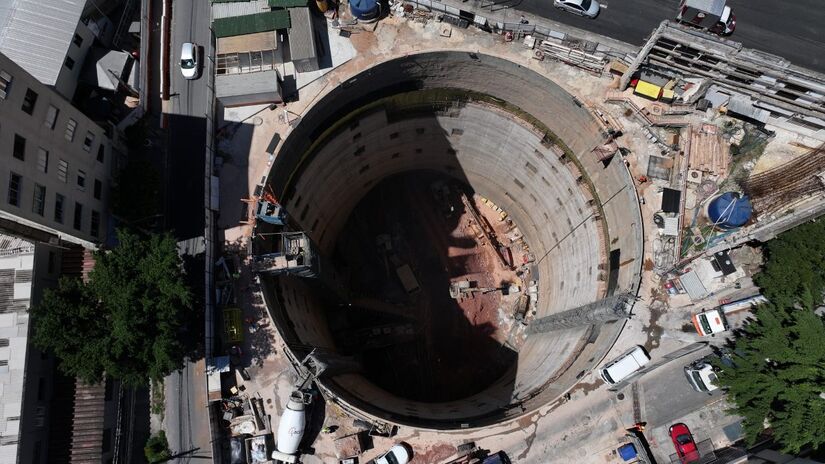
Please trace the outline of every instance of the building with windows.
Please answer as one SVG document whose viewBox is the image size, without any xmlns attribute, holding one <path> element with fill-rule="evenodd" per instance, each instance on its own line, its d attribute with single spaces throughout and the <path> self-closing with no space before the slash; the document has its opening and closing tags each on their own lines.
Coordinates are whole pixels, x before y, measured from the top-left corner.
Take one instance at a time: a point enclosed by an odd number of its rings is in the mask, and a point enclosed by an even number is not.
<svg viewBox="0 0 825 464">
<path fill-rule="evenodd" d="M 45 85 L 4 54 L 0 53 L 0 185 L 3 189 L 0 199 L 0 228 L 13 234 L 44 242 L 65 241 L 93 249 L 105 239 L 108 223 L 107 206 L 111 181 L 117 164 L 110 137 L 105 130 L 83 114 L 50 86 Z"/>
</svg>

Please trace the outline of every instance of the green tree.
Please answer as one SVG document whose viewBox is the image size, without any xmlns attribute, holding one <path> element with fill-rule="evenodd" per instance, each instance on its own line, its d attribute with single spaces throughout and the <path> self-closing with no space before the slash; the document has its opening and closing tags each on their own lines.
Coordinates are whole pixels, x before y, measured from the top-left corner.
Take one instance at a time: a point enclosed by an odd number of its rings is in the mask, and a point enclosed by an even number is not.
<svg viewBox="0 0 825 464">
<path fill-rule="evenodd" d="M 181 366 L 187 348 L 182 341 L 181 330 L 192 311 L 190 291 L 185 283 L 181 263 L 174 239 L 168 234 L 143 237 L 127 231 L 118 231 L 119 246 L 110 251 L 96 253 L 96 264 L 85 285 L 76 279 L 63 281 L 56 291 L 47 291 L 42 303 L 33 309 L 34 340 L 40 348 L 54 351 L 61 361 L 61 369 L 91 382 L 99 381 L 104 373 L 132 385 L 142 385 L 149 379 L 160 379 Z"/>
<path fill-rule="evenodd" d="M 744 417 L 743 425 L 748 441 L 753 444 L 763 432 L 765 422 L 769 425 L 777 442 L 788 452 L 795 453 L 806 447 L 816 448 L 825 444 L 825 398 L 821 397 L 825 389 L 825 321 L 808 307 L 803 309 L 765 304 L 755 308 L 755 319 L 747 324 L 731 346 L 733 367 L 716 363 L 719 370 L 719 383 L 727 389 L 729 397 L 735 405 L 732 411 Z"/>
<path fill-rule="evenodd" d="M 825 290 L 825 232 L 825 221 L 821 220 L 804 224 L 782 234 L 765 245 L 764 250 L 766 258 L 763 270 L 753 278 L 762 289 L 768 300 L 781 307 L 793 307 L 797 302 L 806 307 L 812 307 L 822 302 L 822 295 Z"/>
<path fill-rule="evenodd" d="M 165 462 L 171 458 L 171 453 L 169 449 L 167 438 L 164 431 L 160 430 L 157 434 L 153 435 L 148 439 L 144 449 L 146 460 L 151 464 Z"/>
<path fill-rule="evenodd" d="M 66 374 L 84 379 L 93 383 L 103 378 L 103 369 L 108 333 L 100 304 L 93 292 L 78 278 L 70 278 L 62 277 L 56 290 L 46 290 L 40 304 L 31 311 L 36 322 L 32 340 L 38 348 L 52 350 L 61 361 L 60 366 Z"/>
</svg>

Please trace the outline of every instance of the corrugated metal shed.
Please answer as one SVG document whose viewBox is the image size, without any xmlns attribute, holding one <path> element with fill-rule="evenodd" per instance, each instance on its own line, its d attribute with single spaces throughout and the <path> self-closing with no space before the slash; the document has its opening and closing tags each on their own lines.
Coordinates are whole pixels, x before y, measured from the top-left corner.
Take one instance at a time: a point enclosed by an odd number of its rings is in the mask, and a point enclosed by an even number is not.
<svg viewBox="0 0 825 464">
<path fill-rule="evenodd" d="M 213 30 L 217 38 L 242 35 L 281 29 L 286 29 L 290 27 L 290 16 L 288 10 L 280 10 L 228 18 L 221 18 L 213 21 Z"/>
<path fill-rule="evenodd" d="M 0 358 L 3 362 L 0 368 L 0 463 L 16 463 L 17 458 L 25 375 L 24 374 L 29 319 L 27 311 L 29 304 L 28 296 L 31 292 L 34 246 L 27 242 L 8 236 L 0 235 L 0 341 Z"/>
<path fill-rule="evenodd" d="M 705 297 L 709 294 L 706 288 L 695 270 L 692 270 L 680 276 L 680 280 L 687 293 L 692 300 L 699 300 Z"/>
<path fill-rule="evenodd" d="M 271 70 L 262 72 L 220 75 L 216 76 L 215 83 L 216 98 L 225 106 L 237 106 L 268 103 L 278 103 L 282 101 L 279 86 L 277 71 Z"/>
<path fill-rule="evenodd" d="M 317 69 L 317 53 L 311 13 L 308 7 L 301 7 L 289 9 L 292 20 L 292 26 L 289 31 L 289 38 L 290 56 L 296 67 L 300 71 L 311 71 Z"/>
<path fill-rule="evenodd" d="M 62 67 L 86 2 L 85 0 L 3 0 L 0 5 L 0 51 L 10 58 L 44 84 L 54 85 Z"/>
<path fill-rule="evenodd" d="M 266 0 L 253 0 L 251 1 L 237 2 L 215 3 L 212 5 L 213 19 L 228 18 L 272 11 Z"/>
</svg>

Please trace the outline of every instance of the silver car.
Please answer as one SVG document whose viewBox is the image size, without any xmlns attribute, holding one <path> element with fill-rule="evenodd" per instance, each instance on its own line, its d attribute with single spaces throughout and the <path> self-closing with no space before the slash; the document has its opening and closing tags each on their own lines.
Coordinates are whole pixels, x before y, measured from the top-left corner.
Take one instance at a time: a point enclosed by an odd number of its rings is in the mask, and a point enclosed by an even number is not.
<svg viewBox="0 0 825 464">
<path fill-rule="evenodd" d="M 555 7 L 578 15 L 590 18 L 595 18 L 599 13 L 601 9 L 599 3 L 595 0 L 554 0 L 553 2 Z"/>
<path fill-rule="evenodd" d="M 199 56 L 199 48 L 197 44 L 191 43 L 183 43 L 181 49 L 181 58 L 180 62 L 181 72 L 184 78 L 189 80 L 199 78 L 199 67 L 200 63 Z"/>
</svg>

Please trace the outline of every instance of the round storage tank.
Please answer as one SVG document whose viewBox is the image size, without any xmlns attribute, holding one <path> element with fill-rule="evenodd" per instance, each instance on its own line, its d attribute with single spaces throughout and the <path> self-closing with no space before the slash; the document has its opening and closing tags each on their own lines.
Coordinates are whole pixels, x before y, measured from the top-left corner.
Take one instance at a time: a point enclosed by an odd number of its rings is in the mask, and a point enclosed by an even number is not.
<svg viewBox="0 0 825 464">
<path fill-rule="evenodd" d="M 350 9 L 353 16 L 359 20 L 369 20 L 376 19 L 379 14 L 379 6 L 376 0 L 350 0 Z"/>
<path fill-rule="evenodd" d="M 726 192 L 710 202 L 708 209 L 708 216 L 711 222 L 716 226 L 722 229 L 732 229 L 740 227 L 746 224 L 752 215 L 752 206 L 748 197 L 735 192 Z"/>
</svg>

